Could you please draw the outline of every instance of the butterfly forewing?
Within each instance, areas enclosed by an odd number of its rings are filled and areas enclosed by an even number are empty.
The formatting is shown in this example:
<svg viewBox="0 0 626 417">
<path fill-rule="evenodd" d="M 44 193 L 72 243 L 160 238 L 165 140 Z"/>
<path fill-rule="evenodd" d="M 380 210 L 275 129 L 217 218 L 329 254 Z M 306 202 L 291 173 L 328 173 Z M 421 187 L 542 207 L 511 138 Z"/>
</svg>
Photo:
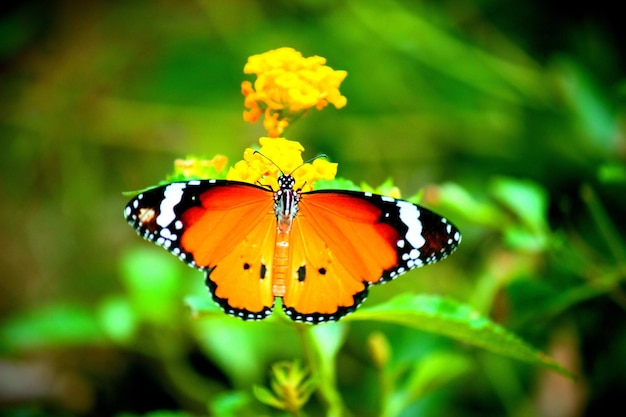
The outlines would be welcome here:
<svg viewBox="0 0 626 417">
<path fill-rule="evenodd" d="M 227 313 L 247 319 L 260 319 L 270 314 L 274 301 L 271 289 L 271 264 L 276 223 L 272 207 L 272 193 L 263 188 L 244 183 L 213 180 L 174 183 L 145 191 L 133 199 L 127 206 L 125 211 L 126 219 L 141 236 L 160 245 L 190 265 L 206 271 L 206 282 L 215 300 Z"/>
</svg>

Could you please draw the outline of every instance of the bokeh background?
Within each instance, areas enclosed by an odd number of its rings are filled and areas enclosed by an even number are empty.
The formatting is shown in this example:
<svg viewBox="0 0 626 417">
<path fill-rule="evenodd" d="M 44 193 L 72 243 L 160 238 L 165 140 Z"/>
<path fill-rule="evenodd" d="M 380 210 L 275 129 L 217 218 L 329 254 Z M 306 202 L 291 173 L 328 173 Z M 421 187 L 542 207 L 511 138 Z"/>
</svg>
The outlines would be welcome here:
<svg viewBox="0 0 626 417">
<path fill-rule="evenodd" d="M 349 71 L 341 90 L 348 99 L 347 108 L 312 113 L 285 132 L 288 138 L 302 142 L 309 157 L 324 153 L 338 163 L 340 176 L 377 185 L 391 177 L 407 196 L 424 189 L 423 203 L 450 217 L 464 233 L 463 245 L 453 257 L 372 291 L 368 306 L 408 291 L 438 294 L 468 304 L 547 353 L 580 376 L 575 381 L 430 334 L 374 323 L 350 323 L 336 368 L 339 391 L 354 416 L 380 416 L 380 388 L 368 341 L 373 332 L 382 332 L 389 343 L 398 374 L 443 350 L 464 361 L 458 373 L 445 374 L 445 363 L 433 374 L 449 375 L 441 381 L 433 376 L 406 408 L 391 416 L 563 416 L 602 415 L 622 401 L 626 386 L 626 319 L 624 217 L 626 208 L 624 126 L 626 39 L 617 2 L 570 3 L 533 1 L 329 1 L 198 0 L 194 1 L 26 1 L 0 5 L 0 413 L 14 416 L 143 414 L 160 410 L 201 415 L 282 415 L 253 398 L 251 385 L 266 383 L 273 362 L 303 358 L 302 347 L 294 329 L 219 317 L 192 319 L 183 297 L 203 293 L 202 275 L 138 238 L 121 216 L 129 191 L 155 184 L 171 173 L 175 158 L 224 154 L 233 162 L 263 134 L 262 127 L 242 122 L 241 72 L 248 56 L 286 45 L 328 59 L 329 66 Z M 324 403 L 314 396 L 307 414 L 324 415 Z"/>
</svg>

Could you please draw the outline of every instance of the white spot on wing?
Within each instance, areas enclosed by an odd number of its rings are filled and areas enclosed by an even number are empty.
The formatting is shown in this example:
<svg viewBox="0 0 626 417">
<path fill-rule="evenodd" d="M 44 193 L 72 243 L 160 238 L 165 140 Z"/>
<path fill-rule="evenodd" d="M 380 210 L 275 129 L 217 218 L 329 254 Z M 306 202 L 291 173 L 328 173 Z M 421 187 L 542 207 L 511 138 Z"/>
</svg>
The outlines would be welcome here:
<svg viewBox="0 0 626 417">
<path fill-rule="evenodd" d="M 419 220 L 420 214 L 418 207 L 411 203 L 404 201 L 397 201 L 397 205 L 399 209 L 399 216 L 401 220 L 407 227 L 406 240 L 415 248 L 420 248 L 425 244 L 425 240 L 422 234 L 422 222 Z"/>
<path fill-rule="evenodd" d="M 183 195 L 183 191 L 186 186 L 186 183 L 174 183 L 166 186 L 164 193 L 164 198 L 161 203 L 160 208 L 160 212 L 156 220 L 157 224 L 162 227 L 166 227 L 173 222 L 176 218 L 174 211 L 174 207 L 180 203 Z"/>
</svg>

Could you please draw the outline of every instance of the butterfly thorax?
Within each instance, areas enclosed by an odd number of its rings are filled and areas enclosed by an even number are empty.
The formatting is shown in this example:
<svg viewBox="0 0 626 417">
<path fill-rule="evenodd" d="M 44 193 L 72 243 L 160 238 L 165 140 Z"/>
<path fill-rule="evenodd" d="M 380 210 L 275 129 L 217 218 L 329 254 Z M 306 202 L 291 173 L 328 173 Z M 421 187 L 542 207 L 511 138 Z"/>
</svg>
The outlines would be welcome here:
<svg viewBox="0 0 626 417">
<path fill-rule="evenodd" d="M 277 222 L 277 228 L 276 232 L 274 254 L 272 266 L 272 291 L 274 296 L 281 297 L 285 295 L 286 289 L 286 282 L 289 278 L 289 271 L 292 269 L 290 263 L 290 233 L 293 221 L 298 211 L 298 203 L 300 200 L 300 195 L 298 191 L 293 189 L 295 182 L 294 178 L 289 175 L 284 175 L 278 178 L 279 190 L 274 193 L 274 209 Z"/>
<path fill-rule="evenodd" d="M 294 178 L 290 175 L 284 175 L 278 178 L 279 190 L 274 193 L 274 210 L 277 221 L 278 232 L 279 231 L 287 233 L 290 231 L 293 220 L 296 216 L 298 211 L 298 204 L 300 200 L 300 195 L 298 191 L 293 189 L 295 182 Z"/>
</svg>

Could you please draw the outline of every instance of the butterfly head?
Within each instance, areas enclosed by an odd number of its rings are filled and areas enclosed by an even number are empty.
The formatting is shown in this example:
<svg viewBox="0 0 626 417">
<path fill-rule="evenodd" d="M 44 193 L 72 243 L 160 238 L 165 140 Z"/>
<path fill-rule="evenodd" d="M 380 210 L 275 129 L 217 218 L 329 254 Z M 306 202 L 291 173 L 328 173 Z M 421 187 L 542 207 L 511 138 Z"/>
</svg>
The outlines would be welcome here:
<svg viewBox="0 0 626 417">
<path fill-rule="evenodd" d="M 293 176 L 289 174 L 289 175 L 284 174 L 280 176 L 279 176 L 278 180 L 279 190 L 293 190 L 296 182 L 294 177 Z"/>
</svg>

